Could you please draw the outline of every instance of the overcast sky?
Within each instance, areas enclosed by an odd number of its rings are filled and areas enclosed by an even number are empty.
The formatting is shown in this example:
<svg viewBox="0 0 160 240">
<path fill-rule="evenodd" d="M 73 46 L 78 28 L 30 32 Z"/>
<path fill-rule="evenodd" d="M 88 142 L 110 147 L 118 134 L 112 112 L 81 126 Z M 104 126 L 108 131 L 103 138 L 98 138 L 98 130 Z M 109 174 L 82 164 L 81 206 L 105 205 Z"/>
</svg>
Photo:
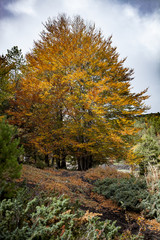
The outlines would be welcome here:
<svg viewBox="0 0 160 240">
<path fill-rule="evenodd" d="M 128 57 L 124 65 L 128 67 L 133 68 L 135 73 L 134 76 L 135 78 L 132 83 L 134 92 L 139 92 L 148 87 L 149 87 L 148 93 L 151 97 L 146 102 L 151 108 L 149 112 L 160 112 L 160 0 L 0 0 L 0 31 L 1 35 L 0 40 L 0 54 L 6 54 L 7 50 L 12 48 L 14 46 L 18 46 L 24 54 L 32 49 L 33 45 L 33 41 L 39 39 L 39 34 L 44 28 L 42 24 L 46 22 L 49 17 L 55 17 L 60 13 L 65 13 L 71 17 L 78 14 L 86 20 L 88 21 L 95 22 L 97 28 L 100 28 L 107 39 L 112 34 L 113 46 L 116 46 L 121 58 Z"/>
</svg>

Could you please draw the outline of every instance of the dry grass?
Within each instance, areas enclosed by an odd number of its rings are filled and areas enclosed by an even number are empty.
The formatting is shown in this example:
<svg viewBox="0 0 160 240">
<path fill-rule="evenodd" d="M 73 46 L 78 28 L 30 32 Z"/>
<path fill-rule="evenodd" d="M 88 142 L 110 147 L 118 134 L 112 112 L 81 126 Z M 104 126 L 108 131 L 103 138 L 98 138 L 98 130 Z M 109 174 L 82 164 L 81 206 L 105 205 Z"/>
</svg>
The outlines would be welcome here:
<svg viewBox="0 0 160 240">
<path fill-rule="evenodd" d="M 94 180 L 106 178 L 108 177 L 115 178 L 129 177 L 129 174 L 119 172 L 115 169 L 107 166 L 106 168 L 99 167 L 91 169 L 86 172 L 82 172 L 62 170 L 55 170 L 47 168 L 42 170 L 29 165 L 23 165 L 22 173 L 22 177 L 19 181 L 26 179 L 27 183 L 35 184 L 40 187 L 40 190 L 45 190 L 49 191 L 55 190 L 58 194 L 63 194 L 67 197 L 69 197 L 71 202 L 75 202 L 78 198 L 80 205 L 90 208 L 95 209 L 95 211 L 102 212 L 107 211 L 110 209 L 115 212 L 121 210 L 113 201 L 109 199 L 105 199 L 105 197 L 93 192 L 93 186 L 85 180 Z M 148 225 L 150 225 L 150 229 L 160 230 L 160 224 L 155 221 L 157 220 L 145 220 Z M 138 219 L 140 214 L 132 213 L 132 219 Z M 148 176 L 148 181 L 151 181 L 151 177 Z"/>
<path fill-rule="evenodd" d="M 159 190 L 158 187 L 158 186 L 160 179 L 160 174 L 159 167 L 157 166 L 151 165 L 149 162 L 148 168 L 148 172 L 145 176 L 146 181 L 148 188 L 148 189 L 151 193 L 155 193 L 154 192 Z"/>
<path fill-rule="evenodd" d="M 100 166 L 95 168 L 89 169 L 90 170 L 86 171 L 85 176 L 86 179 L 96 180 L 100 179 L 109 178 L 125 178 L 123 177 L 127 178 L 130 177 L 129 173 L 127 173 L 116 171 L 118 170 L 114 168 L 109 166 L 103 167 Z"/>
</svg>

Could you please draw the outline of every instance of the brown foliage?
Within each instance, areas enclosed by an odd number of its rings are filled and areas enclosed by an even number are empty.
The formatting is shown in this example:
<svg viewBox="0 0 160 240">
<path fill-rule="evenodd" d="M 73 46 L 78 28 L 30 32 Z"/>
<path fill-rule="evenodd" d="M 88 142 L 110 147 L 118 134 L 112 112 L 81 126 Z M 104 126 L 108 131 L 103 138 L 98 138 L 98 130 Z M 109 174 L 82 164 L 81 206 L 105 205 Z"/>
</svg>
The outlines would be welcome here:
<svg viewBox="0 0 160 240">
<path fill-rule="evenodd" d="M 106 173 L 99 168 L 92 169 L 87 172 L 80 172 L 63 170 L 59 170 L 59 171 L 47 168 L 43 170 L 28 165 L 24 165 L 22 171 L 22 176 L 20 181 L 26 179 L 27 183 L 36 184 L 39 188 L 39 190 L 51 191 L 55 190 L 58 194 L 64 194 L 67 198 L 68 196 L 73 203 L 78 200 L 82 208 L 89 209 L 86 213 L 84 218 L 77 219 L 77 225 L 82 220 L 86 221 L 88 217 L 97 216 L 101 216 L 101 214 L 106 215 L 107 211 L 111 211 L 114 216 L 120 216 L 122 213 L 125 220 L 125 216 L 120 207 L 119 207 L 109 199 L 106 200 L 105 197 L 93 192 L 93 185 L 87 181 L 99 178 L 101 172 L 101 178 L 103 173 L 107 177 L 123 177 L 127 174 L 119 173 L 115 169 L 108 167 Z M 150 229 L 155 230 L 160 230 L 160 224 L 153 220 L 149 220 L 143 219 L 143 224 L 147 224 Z M 126 210 L 127 217 L 132 220 L 132 219 L 137 220 L 138 224 L 142 218 L 139 214 L 132 212 L 127 212 Z M 89 176 L 88 172 L 95 173 Z M 128 220 L 128 226 L 131 224 Z M 97 171 L 98 176 L 95 175 Z M 107 173 L 108 172 L 111 174 L 107 175 Z M 62 232 L 63 234 L 63 227 Z"/>
<path fill-rule="evenodd" d="M 85 178 L 93 180 L 95 180 L 107 178 L 119 178 L 127 177 L 131 176 L 127 173 L 120 172 L 115 169 L 114 167 L 106 166 L 104 167 L 100 166 L 98 167 L 89 169 L 85 174 Z"/>
</svg>

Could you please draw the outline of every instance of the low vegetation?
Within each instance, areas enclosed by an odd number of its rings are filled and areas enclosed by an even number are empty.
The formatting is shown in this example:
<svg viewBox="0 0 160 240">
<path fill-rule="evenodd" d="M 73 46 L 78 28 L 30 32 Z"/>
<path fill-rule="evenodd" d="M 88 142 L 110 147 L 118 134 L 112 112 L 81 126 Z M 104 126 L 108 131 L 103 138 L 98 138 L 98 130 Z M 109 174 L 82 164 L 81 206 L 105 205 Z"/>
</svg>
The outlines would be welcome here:
<svg viewBox="0 0 160 240">
<path fill-rule="evenodd" d="M 159 180 L 158 189 L 153 193 L 149 193 L 145 199 L 144 198 L 142 202 L 141 203 L 141 208 L 145 209 L 144 210 L 144 213 L 146 217 L 153 218 L 155 218 L 159 223 L 160 221 L 160 182 Z"/>
<path fill-rule="evenodd" d="M 114 212 L 121 211 L 119 207 L 110 200 L 106 200 L 101 194 L 94 193 L 92 184 L 95 182 L 97 189 L 105 190 L 109 192 L 110 196 L 115 201 L 119 200 L 119 204 L 127 210 L 142 211 L 144 216 L 151 218 L 157 218 L 156 215 L 148 216 L 149 210 L 143 205 L 150 193 L 148 187 L 144 179 L 138 180 L 128 175 L 119 173 L 116 169 L 105 167 L 102 172 L 100 167 L 85 172 L 81 172 L 62 170 L 40 169 L 26 165 L 23 167 L 22 176 L 18 186 L 24 178 L 29 188 L 22 186 L 22 190 L 18 191 L 15 197 L 3 200 L 0 204 L 0 230 L 3 234 L 1 239 L 21 239 L 25 235 L 27 239 L 39 239 L 40 235 L 42 239 L 80 239 L 88 240 L 95 239 L 136 240 L 145 239 L 142 233 L 145 231 L 145 227 L 142 229 L 143 222 L 141 220 L 141 214 L 137 219 L 138 232 L 132 232 L 132 222 L 127 214 L 123 221 L 128 220 L 127 229 L 120 230 L 114 220 L 110 221 L 103 217 L 110 208 Z M 101 180 L 96 181 L 96 169 L 98 174 L 97 180 L 101 175 Z M 106 178 L 107 174 L 107 169 L 110 169 L 109 173 L 111 177 Z M 106 175 L 103 180 L 103 174 L 106 171 Z M 45 193 L 40 193 L 43 188 Z M 113 194 L 117 191 L 117 196 Z M 121 216 L 125 214 L 120 212 Z M 76 202 L 77 198 L 80 201 Z M 144 192 L 146 194 L 144 199 Z"/>
<path fill-rule="evenodd" d="M 99 179 L 110 178 L 129 178 L 130 176 L 130 174 L 121 172 L 119 172 L 113 167 L 111 167 L 107 165 L 105 166 L 101 166 L 94 168 L 92 168 L 86 171 L 85 176 L 89 181 L 93 180 L 94 181 Z"/>
<path fill-rule="evenodd" d="M 133 176 L 126 178 L 127 177 L 119 178 L 115 177 L 115 178 L 110 177 L 102 179 L 103 180 L 97 180 L 94 184 L 95 186 L 94 191 L 104 196 L 108 199 L 112 199 L 114 201 L 120 206 L 127 210 L 130 210 L 138 212 L 143 212 L 144 216 L 148 218 L 155 218 L 159 223 L 160 221 L 160 182 L 157 171 L 155 167 L 154 168 L 150 166 L 150 170 L 148 174 L 144 177 L 138 178 L 133 177 Z"/>
<path fill-rule="evenodd" d="M 147 197 L 148 193 L 147 189 L 147 185 L 144 179 L 137 179 L 133 177 L 129 177 L 131 178 L 120 178 L 122 179 L 114 178 L 105 178 L 104 180 L 100 180 L 96 181 L 95 186 L 96 186 L 94 190 L 98 193 L 104 195 L 106 198 L 114 200 L 119 205 L 127 209 L 128 210 L 141 211 L 142 209 L 141 205 L 141 201 Z"/>
<path fill-rule="evenodd" d="M 84 212 L 80 210 L 73 205 L 71 205 L 69 199 L 62 196 L 58 197 L 54 196 L 39 196 L 32 199 L 27 199 L 27 194 L 23 191 L 19 192 L 16 198 L 12 199 L 4 200 L 0 203 L 0 229 L 1 235 L 0 239 L 12 240 L 19 239 L 40 239 L 45 240 L 49 239 L 58 240 L 68 240 L 75 239 L 73 240 L 108 239 L 115 239 L 116 236 L 118 236 L 118 231 L 119 227 L 116 227 L 114 222 L 112 223 L 108 220 L 104 221 L 100 221 L 98 216 L 99 214 L 88 212 Z"/>
</svg>

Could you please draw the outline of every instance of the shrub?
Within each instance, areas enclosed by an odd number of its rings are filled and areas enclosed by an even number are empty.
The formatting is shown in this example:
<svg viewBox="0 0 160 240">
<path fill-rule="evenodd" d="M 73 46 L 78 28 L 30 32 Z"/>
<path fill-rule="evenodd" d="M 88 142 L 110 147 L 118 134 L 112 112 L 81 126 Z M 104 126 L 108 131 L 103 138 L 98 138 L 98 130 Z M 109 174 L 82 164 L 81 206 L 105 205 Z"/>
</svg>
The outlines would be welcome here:
<svg viewBox="0 0 160 240">
<path fill-rule="evenodd" d="M 114 239 L 114 238 L 117 234 L 120 227 L 116 227 L 115 224 L 116 222 L 111 223 L 111 221 L 109 220 L 104 221 L 106 222 L 99 221 L 99 217 L 95 217 L 93 218 L 89 218 L 87 223 L 86 225 L 86 229 L 83 235 L 80 239 L 81 240 L 89 240 L 93 239 L 94 240 L 101 239 L 105 239 L 109 240 Z"/>
<path fill-rule="evenodd" d="M 159 180 L 158 187 L 156 185 L 156 189 L 155 192 L 150 192 L 146 198 L 141 202 L 141 206 L 144 210 L 144 212 L 145 216 L 151 218 L 155 218 L 159 223 L 160 221 L 160 182 Z"/>
<path fill-rule="evenodd" d="M 146 181 L 148 190 L 148 194 L 146 198 L 141 202 L 141 206 L 144 212 L 145 217 L 154 218 L 159 222 L 160 222 L 160 181 L 159 166 L 157 165 L 152 165 L 149 163 L 148 167 L 148 171 L 146 175 L 145 176 Z"/>
<path fill-rule="evenodd" d="M 38 239 L 45 240 L 49 239 L 58 240 L 87 240 L 94 239 L 92 240 L 101 239 L 114 239 L 118 232 L 119 227 L 115 227 L 115 222 L 112 223 L 108 220 L 101 222 L 98 217 L 96 213 L 83 212 L 70 205 L 70 201 L 62 196 L 58 197 L 53 196 L 51 197 L 36 197 L 30 200 L 26 198 L 25 192 L 21 191 L 15 199 L 3 200 L 0 204 L 0 230 L 1 234 L 0 239 L 9 240 L 16 240 L 24 239 L 24 235 L 26 239 Z"/>
<path fill-rule="evenodd" d="M 120 240 L 144 240 L 144 236 L 140 233 L 137 235 L 132 235 L 130 230 L 125 230 L 127 231 L 123 231 L 125 232 L 121 235 Z"/>
<path fill-rule="evenodd" d="M 148 194 L 147 187 L 145 180 L 141 179 L 137 179 L 133 177 L 129 178 L 125 178 L 119 179 L 115 178 L 111 179 L 112 178 L 107 178 L 101 181 L 97 181 L 95 184 L 96 187 L 94 189 L 96 192 L 103 195 L 107 198 L 113 199 L 117 203 L 125 208 L 129 210 L 139 211 L 142 209 L 141 208 L 140 204 L 142 200 L 146 198 Z"/>
</svg>

